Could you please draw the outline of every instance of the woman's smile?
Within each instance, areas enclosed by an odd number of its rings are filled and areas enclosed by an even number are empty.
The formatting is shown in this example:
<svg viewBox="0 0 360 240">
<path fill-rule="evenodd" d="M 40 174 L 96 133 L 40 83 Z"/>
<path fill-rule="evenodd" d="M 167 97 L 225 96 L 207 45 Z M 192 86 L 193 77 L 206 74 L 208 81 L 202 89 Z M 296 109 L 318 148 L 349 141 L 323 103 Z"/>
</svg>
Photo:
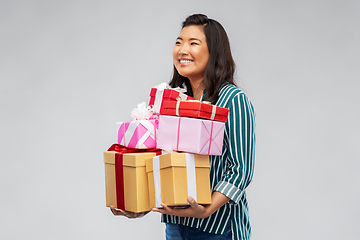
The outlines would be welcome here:
<svg viewBox="0 0 360 240">
<path fill-rule="evenodd" d="M 189 59 L 180 58 L 179 60 L 180 66 L 187 66 L 191 64 L 192 62 L 193 64 L 193 60 Z"/>
</svg>

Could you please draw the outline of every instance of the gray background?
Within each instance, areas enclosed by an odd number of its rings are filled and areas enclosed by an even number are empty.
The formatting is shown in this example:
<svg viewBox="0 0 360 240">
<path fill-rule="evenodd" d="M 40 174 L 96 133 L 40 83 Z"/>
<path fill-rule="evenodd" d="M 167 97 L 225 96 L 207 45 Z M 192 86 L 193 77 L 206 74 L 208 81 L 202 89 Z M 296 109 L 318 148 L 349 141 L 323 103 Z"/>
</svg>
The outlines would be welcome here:
<svg viewBox="0 0 360 240">
<path fill-rule="evenodd" d="M 54 1 L 1 1 L 0 4 L 0 103 L 1 120 L 0 159 L 0 239 L 164 239 L 164 227 L 158 214 L 152 213 L 142 219 L 132 220 L 113 216 L 105 206 L 103 153 L 116 139 L 116 121 L 130 120 L 130 112 L 141 101 L 147 102 L 150 88 L 170 79 L 172 68 L 171 51 L 183 20 L 192 13 L 204 13 L 222 23 L 228 33 L 237 67 L 237 81 L 256 107 L 257 125 L 256 169 L 253 181 L 248 189 L 248 195 L 254 240 L 287 239 L 360 239 L 359 150 L 360 98 L 358 94 L 360 70 L 360 6 L 359 1 L 308 0 L 210 1 L 91 1 L 70 0 Z"/>
</svg>

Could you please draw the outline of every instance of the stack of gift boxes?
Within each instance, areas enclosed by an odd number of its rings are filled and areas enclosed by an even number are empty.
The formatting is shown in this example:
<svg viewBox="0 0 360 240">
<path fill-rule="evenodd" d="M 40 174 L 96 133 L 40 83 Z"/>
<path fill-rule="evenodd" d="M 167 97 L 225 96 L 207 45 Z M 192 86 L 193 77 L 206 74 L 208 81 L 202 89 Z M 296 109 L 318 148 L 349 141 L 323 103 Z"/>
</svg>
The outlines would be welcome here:
<svg viewBox="0 0 360 240">
<path fill-rule="evenodd" d="M 225 123 L 227 119 L 228 109 L 215 106 L 207 102 L 196 101 L 184 94 L 184 90 L 179 88 L 174 89 L 165 84 L 161 84 L 151 89 L 149 105 L 141 104 L 131 113 L 134 120 L 118 123 L 118 143 L 111 146 L 104 154 L 106 197 L 106 206 L 112 205 L 119 209 L 134 212 L 142 212 L 149 211 L 154 207 L 160 207 L 162 202 L 172 207 L 188 205 L 187 197 L 191 196 L 200 204 L 211 204 L 211 196 L 209 170 L 210 166 L 209 155 L 221 155 Z"/>
</svg>

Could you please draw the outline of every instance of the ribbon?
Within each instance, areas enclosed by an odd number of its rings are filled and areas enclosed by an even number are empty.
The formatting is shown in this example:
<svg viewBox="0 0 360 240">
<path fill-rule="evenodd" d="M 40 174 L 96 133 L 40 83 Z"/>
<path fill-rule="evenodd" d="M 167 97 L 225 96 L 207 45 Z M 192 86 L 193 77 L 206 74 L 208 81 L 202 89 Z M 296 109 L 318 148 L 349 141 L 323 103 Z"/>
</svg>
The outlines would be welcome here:
<svg viewBox="0 0 360 240">
<path fill-rule="evenodd" d="M 177 91 L 181 93 L 183 93 L 187 92 L 187 90 L 183 88 L 178 87 L 174 88 L 171 88 L 170 85 L 164 82 L 161 83 L 153 88 L 157 88 L 155 89 L 160 90 L 162 91 L 166 89 L 169 89 Z"/>
<path fill-rule="evenodd" d="M 186 162 L 187 182 L 188 196 L 190 196 L 196 201 L 197 201 L 197 197 L 196 178 L 196 174 L 195 161 L 194 154 L 187 153 L 183 153 L 185 154 Z M 155 203 L 157 208 L 161 208 L 162 199 L 161 198 L 161 189 L 160 168 L 160 160 L 158 156 L 154 157 L 153 158 L 153 174 L 154 178 L 155 198 Z"/>
<path fill-rule="evenodd" d="M 162 104 L 163 99 L 163 95 L 164 91 L 163 90 L 159 90 L 159 88 L 156 92 L 154 104 L 153 107 L 154 105 L 153 109 L 154 107 L 154 112 L 158 113 L 160 112 L 160 108 Z"/>
<path fill-rule="evenodd" d="M 117 153 L 115 153 L 115 174 L 116 186 L 116 190 L 117 208 L 120 209 L 125 210 L 124 188 L 124 184 L 123 163 L 123 154 L 127 153 L 146 152 L 155 152 L 157 156 L 161 154 L 161 149 L 155 149 L 157 148 L 143 150 L 141 149 L 130 149 L 124 146 L 118 144 L 114 144 L 106 151 L 117 151 Z"/>
<path fill-rule="evenodd" d="M 131 117 L 135 120 L 147 120 L 154 119 L 153 110 L 152 106 L 146 106 L 146 104 L 147 103 L 143 102 L 139 104 L 138 103 L 137 108 L 134 108 L 131 113 Z"/>
<path fill-rule="evenodd" d="M 209 142 L 209 146 L 207 155 L 210 155 L 211 144 L 213 140 L 212 138 L 213 132 L 213 120 L 211 123 L 211 128 Z"/>
<path fill-rule="evenodd" d="M 197 201 L 197 197 L 196 180 L 196 176 L 195 163 L 194 154 L 185 153 L 186 159 L 187 180 L 188 192 L 188 196 L 190 196 L 196 201 Z"/>
<path fill-rule="evenodd" d="M 217 109 L 215 105 L 213 105 L 212 110 L 211 118 L 209 119 L 214 120 L 216 113 L 216 109 Z"/>
<path fill-rule="evenodd" d="M 162 201 L 161 196 L 161 189 L 160 172 L 160 168 L 159 157 L 157 156 L 155 157 L 153 157 L 153 173 L 154 179 L 155 197 L 155 203 L 157 208 L 161 208 L 162 207 L 161 205 Z"/>
<path fill-rule="evenodd" d="M 178 100 L 176 106 L 176 116 L 179 116 L 179 108 L 181 100 Z"/>
</svg>

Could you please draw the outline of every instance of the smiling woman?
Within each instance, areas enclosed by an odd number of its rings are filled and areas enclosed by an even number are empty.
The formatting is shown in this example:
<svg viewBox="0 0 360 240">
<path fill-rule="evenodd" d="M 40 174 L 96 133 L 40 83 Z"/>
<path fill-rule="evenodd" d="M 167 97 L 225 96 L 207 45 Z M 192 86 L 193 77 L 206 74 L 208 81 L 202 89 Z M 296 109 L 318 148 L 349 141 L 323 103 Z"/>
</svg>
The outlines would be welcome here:
<svg viewBox="0 0 360 240">
<path fill-rule="evenodd" d="M 255 153 L 255 114 L 252 104 L 242 90 L 237 87 L 234 81 L 235 66 L 226 32 L 220 23 L 201 14 L 190 15 L 183 23 L 182 30 L 176 40 L 173 52 L 174 74 L 170 83 L 171 87 L 187 87 L 187 94 L 198 100 L 206 100 L 215 105 L 229 109 L 229 114 L 225 126 L 222 155 L 218 156 L 210 155 L 210 178 L 212 194 L 211 199 L 211 204 L 204 206 L 200 205 L 192 198 L 188 197 L 189 207 L 185 209 L 179 209 L 171 208 L 162 202 L 162 208 L 154 208 L 153 211 L 162 213 L 162 222 L 166 223 L 166 240 L 193 239 L 214 239 L 218 240 L 239 239 L 245 240 L 250 239 L 251 229 L 249 219 L 246 189 L 252 179 L 254 169 Z M 123 212 L 112 209 L 114 215 L 124 215 L 130 218 L 139 216 L 133 213 Z"/>
</svg>

